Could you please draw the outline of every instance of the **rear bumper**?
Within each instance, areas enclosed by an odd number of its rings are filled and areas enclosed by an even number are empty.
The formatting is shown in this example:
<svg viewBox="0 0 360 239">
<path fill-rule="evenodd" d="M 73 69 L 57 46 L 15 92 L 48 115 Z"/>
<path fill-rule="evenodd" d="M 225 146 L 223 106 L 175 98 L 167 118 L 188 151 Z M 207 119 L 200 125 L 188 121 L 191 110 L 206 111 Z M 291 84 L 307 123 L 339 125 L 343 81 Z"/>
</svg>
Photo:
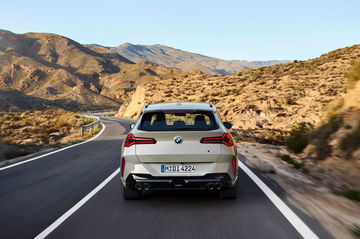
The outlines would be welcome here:
<svg viewBox="0 0 360 239">
<path fill-rule="evenodd" d="M 204 176 L 192 176 L 186 177 L 182 176 L 176 177 L 175 176 L 171 177 L 164 176 L 160 177 L 155 177 L 151 175 L 147 174 L 129 174 L 125 182 L 126 187 L 136 188 L 140 186 L 146 190 L 160 190 L 164 189 L 168 190 L 175 189 L 209 189 L 211 186 L 215 187 L 210 189 L 215 189 L 216 189 L 216 185 L 221 185 L 221 188 L 227 188 L 231 187 L 235 184 L 236 180 L 232 181 L 228 174 L 220 173 L 215 173 L 213 174 L 208 174 Z"/>
</svg>

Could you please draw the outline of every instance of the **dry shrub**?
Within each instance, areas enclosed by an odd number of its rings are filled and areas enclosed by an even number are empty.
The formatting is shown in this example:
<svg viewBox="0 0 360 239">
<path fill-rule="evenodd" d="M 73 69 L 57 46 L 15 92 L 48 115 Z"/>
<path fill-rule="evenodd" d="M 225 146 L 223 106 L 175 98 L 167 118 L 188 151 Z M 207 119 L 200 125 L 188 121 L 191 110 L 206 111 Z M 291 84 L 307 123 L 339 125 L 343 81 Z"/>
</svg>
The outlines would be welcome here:
<svg viewBox="0 0 360 239">
<path fill-rule="evenodd" d="M 286 139 L 285 143 L 288 149 L 294 152 L 295 153 L 301 153 L 309 143 L 309 137 L 310 133 L 313 129 L 313 125 L 307 122 L 303 122 L 299 124 L 294 126 L 289 135 Z"/>
<path fill-rule="evenodd" d="M 350 157 L 353 152 L 357 150 L 360 146 L 360 121 L 359 119 L 357 126 L 357 127 L 355 130 L 348 134 L 341 140 L 340 145 L 340 149 L 345 152 L 346 152 L 347 157 Z"/>
<path fill-rule="evenodd" d="M 330 155 L 332 151 L 332 147 L 329 145 L 330 137 L 333 133 L 334 133 L 340 128 L 343 121 L 342 117 L 339 116 L 339 115 L 335 115 L 330 118 L 328 122 L 324 124 L 312 132 L 311 133 L 310 137 L 313 139 L 311 143 L 315 145 L 315 151 L 317 155 L 317 159 L 322 160 L 326 158 Z"/>
<path fill-rule="evenodd" d="M 355 61 L 355 62 L 352 66 L 347 74 L 348 82 L 348 86 L 350 89 L 354 87 L 356 83 L 356 82 L 360 80 L 360 59 L 359 59 Z"/>
</svg>

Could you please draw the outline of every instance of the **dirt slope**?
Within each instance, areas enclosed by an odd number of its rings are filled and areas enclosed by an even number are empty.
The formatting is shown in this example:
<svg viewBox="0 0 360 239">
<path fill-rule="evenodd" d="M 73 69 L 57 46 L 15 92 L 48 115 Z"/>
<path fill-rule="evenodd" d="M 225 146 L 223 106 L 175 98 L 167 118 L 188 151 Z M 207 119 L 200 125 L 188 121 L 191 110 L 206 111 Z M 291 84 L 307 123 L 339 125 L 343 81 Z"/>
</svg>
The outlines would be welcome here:
<svg viewBox="0 0 360 239">
<path fill-rule="evenodd" d="M 347 90 L 345 76 L 355 59 L 360 58 L 360 44 L 354 46 L 336 50 L 323 55 L 317 58 L 303 62 L 290 63 L 242 71 L 228 76 L 210 76 L 197 71 L 187 72 L 175 77 L 157 82 L 145 84 L 141 87 L 143 96 L 134 93 L 134 98 L 121 107 L 118 115 L 135 118 L 145 103 L 186 101 L 195 102 L 210 102 L 215 103 L 223 119 L 234 123 L 234 129 L 241 129 L 243 133 L 268 138 L 288 132 L 294 124 L 301 122 L 309 122 L 316 125 L 324 118 L 326 105 L 342 96 Z M 140 101 L 135 99 L 139 97 L 144 99 Z"/>
</svg>

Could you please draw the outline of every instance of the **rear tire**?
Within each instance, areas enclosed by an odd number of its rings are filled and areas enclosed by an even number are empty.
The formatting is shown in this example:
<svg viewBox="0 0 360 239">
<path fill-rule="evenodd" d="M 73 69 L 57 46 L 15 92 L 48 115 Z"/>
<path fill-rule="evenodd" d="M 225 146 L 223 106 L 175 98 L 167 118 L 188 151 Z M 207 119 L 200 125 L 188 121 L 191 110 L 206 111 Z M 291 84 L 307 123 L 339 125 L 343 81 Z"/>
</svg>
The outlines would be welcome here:
<svg viewBox="0 0 360 239">
<path fill-rule="evenodd" d="M 131 187 L 124 187 L 123 185 L 123 198 L 126 200 L 137 200 L 141 198 L 141 194 L 138 190 L 130 188 Z"/>
<path fill-rule="evenodd" d="M 219 198 L 222 199 L 236 199 L 237 195 L 237 182 L 233 187 L 229 188 L 224 188 L 220 190 L 219 194 Z"/>
</svg>

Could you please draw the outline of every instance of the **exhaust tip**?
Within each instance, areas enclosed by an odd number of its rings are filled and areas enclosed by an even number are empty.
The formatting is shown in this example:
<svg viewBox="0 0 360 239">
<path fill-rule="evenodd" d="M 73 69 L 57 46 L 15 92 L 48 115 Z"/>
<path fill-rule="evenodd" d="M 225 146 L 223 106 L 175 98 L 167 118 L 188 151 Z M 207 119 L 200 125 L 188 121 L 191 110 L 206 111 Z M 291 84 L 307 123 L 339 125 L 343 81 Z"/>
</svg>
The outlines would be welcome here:
<svg viewBox="0 0 360 239">
<path fill-rule="evenodd" d="M 135 185 L 135 189 L 138 189 L 136 190 L 141 191 L 143 189 L 143 185 L 140 183 L 135 183 L 134 187 Z"/>
<path fill-rule="evenodd" d="M 223 187 L 223 185 L 220 181 L 219 183 L 216 183 L 215 186 L 216 189 L 219 190 Z"/>
<path fill-rule="evenodd" d="M 150 184 L 148 183 L 144 183 L 143 185 L 143 189 L 146 191 L 148 191 L 150 188 Z"/>
<path fill-rule="evenodd" d="M 213 190 L 215 186 L 214 183 L 209 183 L 208 182 L 207 187 L 209 190 Z"/>
</svg>

